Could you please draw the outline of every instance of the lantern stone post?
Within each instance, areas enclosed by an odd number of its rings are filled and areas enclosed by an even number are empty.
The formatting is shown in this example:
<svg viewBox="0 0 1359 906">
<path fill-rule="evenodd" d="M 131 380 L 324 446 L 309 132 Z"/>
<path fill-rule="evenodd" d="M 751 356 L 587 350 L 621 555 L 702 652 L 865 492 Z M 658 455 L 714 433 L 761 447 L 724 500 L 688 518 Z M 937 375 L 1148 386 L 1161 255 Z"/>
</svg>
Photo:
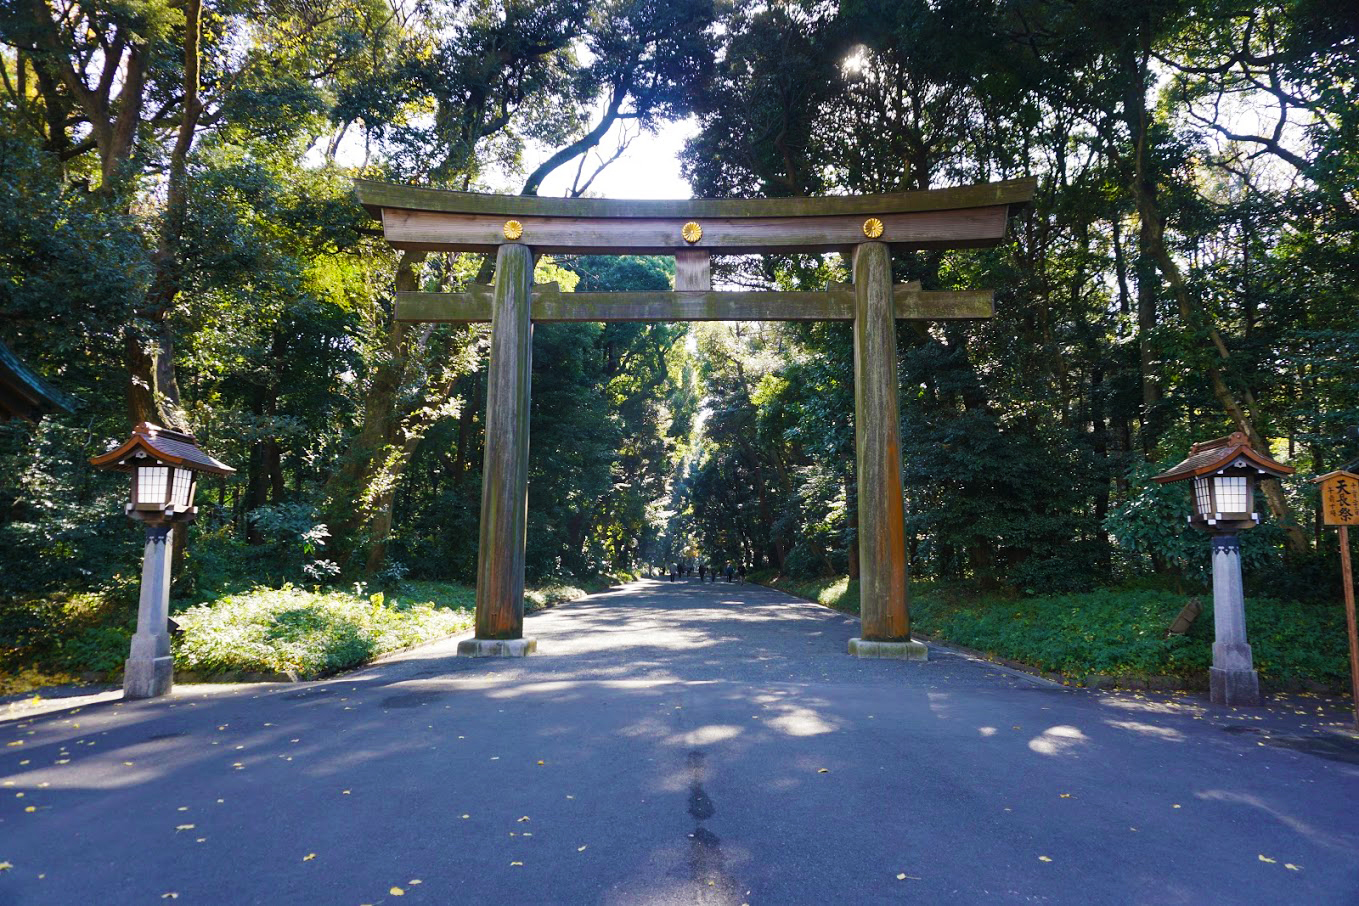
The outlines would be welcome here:
<svg viewBox="0 0 1359 906">
<path fill-rule="evenodd" d="M 1211 535 L 1215 640 L 1210 675 L 1210 696 L 1212 703 L 1233 706 L 1257 706 L 1261 704 L 1258 676 L 1247 639 L 1239 537 L 1238 533 L 1259 523 L 1259 514 L 1253 511 L 1255 484 L 1260 477 L 1276 478 L 1291 474 L 1294 470 L 1253 449 L 1244 433 L 1238 433 L 1192 445 L 1188 458 L 1152 480 L 1162 484 L 1189 480 L 1193 481 L 1194 513 L 1188 518 L 1191 525 Z"/>
<path fill-rule="evenodd" d="M 146 523 L 145 532 L 146 537 L 139 602 L 137 629 L 132 639 L 130 653 L 124 667 L 124 697 L 130 699 L 157 697 L 169 693 L 173 684 L 173 667 L 168 626 L 172 560 L 173 556 L 172 526 L 170 522 Z"/>
<path fill-rule="evenodd" d="M 126 515 L 145 525 L 145 543 L 137 627 L 124 668 L 124 697 L 128 699 L 152 698 L 170 693 L 173 685 L 173 665 L 168 624 L 173 552 L 173 524 L 193 522 L 198 510 L 193 503 L 199 473 L 226 475 L 235 472 L 198 448 L 192 435 L 172 431 L 145 422 L 138 424 L 129 440 L 90 461 L 97 468 L 131 473 L 132 479 L 131 501 L 126 504 Z"/>
<path fill-rule="evenodd" d="M 1212 572 L 1215 640 L 1213 646 L 1213 663 L 1210 669 L 1210 697 L 1213 703 L 1231 705 L 1257 705 L 1261 703 L 1257 671 L 1253 667 L 1252 651 L 1247 639 L 1239 537 L 1233 533 L 1213 535 L 1212 540 Z"/>
</svg>

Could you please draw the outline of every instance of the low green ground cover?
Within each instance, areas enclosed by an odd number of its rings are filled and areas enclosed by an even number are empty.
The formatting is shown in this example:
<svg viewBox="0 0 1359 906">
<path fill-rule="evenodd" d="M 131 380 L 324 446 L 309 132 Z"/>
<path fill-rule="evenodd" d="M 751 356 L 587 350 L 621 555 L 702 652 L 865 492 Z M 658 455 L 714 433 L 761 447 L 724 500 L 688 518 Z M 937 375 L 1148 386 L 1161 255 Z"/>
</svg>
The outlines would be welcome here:
<svg viewBox="0 0 1359 906">
<path fill-rule="evenodd" d="M 296 678 L 310 679 L 362 664 L 381 654 L 440 638 L 464 630 L 472 625 L 475 600 L 472 590 L 442 583 L 437 589 L 415 588 L 388 596 L 381 592 L 368 595 L 359 590 L 309 590 L 287 586 L 277 589 L 259 588 L 189 608 L 174 617 L 184 632 L 173 643 L 176 668 L 206 675 L 230 672 L 282 673 Z"/>
<path fill-rule="evenodd" d="M 1010 596 L 980 593 L 965 584 L 912 583 L 912 630 L 934 638 L 1080 680 L 1092 675 L 1128 677 L 1179 676 L 1201 681 L 1210 665 L 1213 621 L 1211 595 L 1199 596 L 1202 612 L 1187 635 L 1165 638 L 1165 632 L 1188 601 L 1188 596 L 1170 591 L 1144 588 L 1116 588 L 1062 595 Z M 1344 616 L 1342 605 L 1260 598 L 1247 600 L 1247 626 L 1256 666 L 1264 680 L 1276 685 L 1322 687 L 1340 692 L 1347 691 L 1349 679 Z M 843 577 L 797 581 L 762 574 L 756 580 L 853 615 L 859 613 L 858 584 Z"/>
<path fill-rule="evenodd" d="M 203 676 L 244 673 L 286 674 L 304 680 L 359 666 L 383 654 L 462 632 L 474 625 L 475 589 L 452 582 L 406 581 L 393 591 L 370 592 L 362 586 L 346 588 L 257 587 L 221 594 L 201 603 L 174 606 L 173 617 L 183 631 L 172 644 L 176 668 Z M 0 694 L 19 692 L 42 685 L 86 679 L 117 680 L 135 623 L 135 585 L 93 592 L 8 602 L 0 613 Z M 527 608 L 533 610 L 576 599 L 608 586 L 617 576 L 577 583 L 555 582 L 525 591 Z"/>
</svg>

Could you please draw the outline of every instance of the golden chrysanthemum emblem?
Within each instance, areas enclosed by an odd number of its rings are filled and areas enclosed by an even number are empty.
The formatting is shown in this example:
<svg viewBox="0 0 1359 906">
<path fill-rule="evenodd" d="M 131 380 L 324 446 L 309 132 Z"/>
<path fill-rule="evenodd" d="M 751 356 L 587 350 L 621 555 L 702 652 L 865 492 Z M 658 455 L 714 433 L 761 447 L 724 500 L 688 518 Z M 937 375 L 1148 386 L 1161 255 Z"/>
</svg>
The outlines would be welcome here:
<svg viewBox="0 0 1359 906">
<path fill-rule="evenodd" d="M 684 224 L 681 230 L 682 239 L 691 244 L 697 243 L 702 238 L 702 228 L 697 222 L 691 221 Z"/>
<path fill-rule="evenodd" d="M 503 233 L 506 239 L 511 240 L 518 240 L 523 234 L 523 226 L 518 220 L 507 220 L 503 227 Z"/>
<path fill-rule="evenodd" d="M 865 236 L 871 239 L 876 239 L 882 236 L 884 231 L 884 224 L 879 218 L 868 218 L 864 223 L 862 229 Z"/>
</svg>

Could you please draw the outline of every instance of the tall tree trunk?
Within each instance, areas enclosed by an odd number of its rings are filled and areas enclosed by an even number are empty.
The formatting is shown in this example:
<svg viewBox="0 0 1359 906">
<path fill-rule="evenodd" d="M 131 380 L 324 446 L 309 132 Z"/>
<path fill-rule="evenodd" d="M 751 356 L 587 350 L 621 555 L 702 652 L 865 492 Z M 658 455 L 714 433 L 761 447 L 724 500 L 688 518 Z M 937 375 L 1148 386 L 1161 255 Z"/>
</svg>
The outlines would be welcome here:
<svg viewBox="0 0 1359 906">
<path fill-rule="evenodd" d="M 1268 453 L 1268 445 L 1256 428 L 1252 414 L 1228 384 L 1223 370 L 1231 355 L 1224 339 L 1197 295 L 1191 291 L 1179 266 L 1171 254 L 1165 238 L 1166 218 L 1159 205 L 1154 175 L 1150 173 L 1148 147 L 1151 140 L 1148 114 L 1145 105 L 1149 51 L 1144 34 L 1142 53 L 1134 71 L 1136 90 L 1129 89 L 1129 102 L 1137 108 L 1129 113 L 1129 125 L 1133 126 L 1134 152 L 1131 188 L 1143 228 L 1140 238 L 1170 289 L 1184 327 L 1208 341 L 1212 348 L 1202 364 L 1213 394 L 1238 431 L 1244 433 L 1254 448 Z M 1309 551 L 1307 534 L 1297 522 L 1277 480 L 1267 479 L 1259 483 L 1271 514 L 1284 530 L 1289 551 L 1298 554 Z M 1248 402 L 1253 399 L 1248 389 L 1243 395 Z"/>
<path fill-rule="evenodd" d="M 1144 216 L 1140 216 L 1134 270 L 1136 283 L 1139 362 L 1142 397 L 1141 414 L 1141 442 L 1145 455 L 1153 459 L 1162 428 L 1158 408 L 1161 392 L 1155 369 L 1153 337 L 1158 321 L 1154 225 Z M 1129 72 L 1123 108 L 1126 125 L 1134 139 L 1134 166 L 1130 181 L 1139 215 L 1144 214 L 1140 199 L 1148 199 L 1154 207 L 1157 196 L 1157 185 L 1146 165 L 1146 147 L 1149 127 L 1146 100 L 1146 51 L 1139 59 L 1130 49 L 1123 60 Z"/>
<path fill-rule="evenodd" d="M 342 466 L 329 480 L 326 495 L 332 506 L 332 533 L 336 541 L 336 555 L 341 563 L 347 563 L 355 551 L 367 544 L 361 536 L 370 518 L 374 501 L 365 498 L 372 490 L 373 477 L 380 471 L 383 453 L 394 446 L 399 422 L 398 395 L 405 380 L 410 351 L 407 339 L 409 327 L 405 322 L 391 321 L 385 341 L 383 358 L 374 370 L 364 401 L 364 411 L 360 429 Z M 417 289 L 416 267 L 428 256 L 425 252 L 403 251 L 399 260 L 394 281 L 397 292 Z"/>
</svg>

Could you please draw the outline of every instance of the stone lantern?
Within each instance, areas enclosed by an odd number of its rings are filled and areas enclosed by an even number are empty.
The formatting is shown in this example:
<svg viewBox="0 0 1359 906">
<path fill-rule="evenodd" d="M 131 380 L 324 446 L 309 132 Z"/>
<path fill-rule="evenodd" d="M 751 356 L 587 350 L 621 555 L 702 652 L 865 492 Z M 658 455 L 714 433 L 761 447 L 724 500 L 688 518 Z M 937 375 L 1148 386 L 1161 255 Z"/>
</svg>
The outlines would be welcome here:
<svg viewBox="0 0 1359 906">
<path fill-rule="evenodd" d="M 191 434 L 173 431 L 145 422 L 138 424 L 129 440 L 90 461 L 93 466 L 101 469 L 128 472 L 132 475 L 131 497 L 124 509 L 128 517 L 145 524 L 146 537 L 137 626 L 124 672 L 124 696 L 129 699 L 155 697 L 169 693 L 173 683 L 168 616 L 173 544 L 171 537 L 174 523 L 191 523 L 197 514 L 194 500 L 199 474 L 229 475 L 235 471 L 201 450 Z"/>
<path fill-rule="evenodd" d="M 1261 520 L 1254 507 L 1255 486 L 1261 477 L 1282 477 L 1295 471 L 1252 448 L 1243 432 L 1238 433 L 1193 445 L 1186 460 L 1152 479 L 1161 484 L 1193 480 L 1194 511 L 1188 522 L 1211 535 L 1215 635 L 1212 666 L 1210 670 L 1210 693 L 1213 703 L 1229 705 L 1260 705 L 1258 678 L 1246 634 L 1238 532 L 1254 527 Z"/>
</svg>

